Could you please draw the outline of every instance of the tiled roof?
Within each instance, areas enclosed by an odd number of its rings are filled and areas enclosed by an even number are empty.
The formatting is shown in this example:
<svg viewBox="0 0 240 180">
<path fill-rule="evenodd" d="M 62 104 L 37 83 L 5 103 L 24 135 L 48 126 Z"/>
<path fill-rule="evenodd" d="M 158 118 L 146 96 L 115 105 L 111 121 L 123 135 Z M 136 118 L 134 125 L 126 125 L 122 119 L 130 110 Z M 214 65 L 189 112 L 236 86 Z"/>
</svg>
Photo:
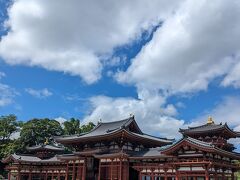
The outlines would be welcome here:
<svg viewBox="0 0 240 180">
<path fill-rule="evenodd" d="M 26 149 L 29 151 L 34 151 L 43 150 L 58 151 L 64 151 L 64 148 L 62 147 L 57 146 L 53 145 L 38 145 L 34 146 L 28 147 Z"/>
<path fill-rule="evenodd" d="M 184 141 L 189 142 L 191 144 L 193 144 L 199 147 L 199 148 L 203 148 L 207 150 L 213 151 L 217 153 L 219 153 L 233 157 L 237 158 L 235 159 L 240 159 L 240 155 L 239 153 L 226 151 L 217 147 L 216 148 L 214 144 L 202 141 L 189 137 L 184 137 L 186 138 L 183 138 L 177 142 L 172 145 L 171 145 L 161 151 L 164 153 L 165 153 L 171 149 L 175 147 Z"/>
<path fill-rule="evenodd" d="M 15 160 L 13 161 L 21 162 L 36 163 L 47 163 L 51 162 L 55 163 L 60 162 L 60 159 L 59 161 L 55 155 L 54 157 L 47 159 L 41 159 L 35 156 L 27 155 L 21 155 L 13 154 L 11 155 L 4 160 L 2 161 L 4 162 L 9 161 L 11 159 Z"/>
<path fill-rule="evenodd" d="M 236 132 L 229 128 L 227 124 L 225 123 L 226 124 L 219 123 L 221 124 L 217 124 L 211 123 L 213 124 L 205 124 L 200 126 L 192 127 L 188 127 L 188 129 L 180 129 L 179 131 L 183 134 L 201 133 L 213 132 L 220 131 L 224 129 L 225 129 L 232 134 L 232 135 L 237 137 L 240 136 L 240 133 L 238 132 Z"/>
<path fill-rule="evenodd" d="M 143 138 L 154 140 L 156 141 L 160 141 L 166 143 L 173 143 L 174 139 L 170 139 L 157 137 L 146 134 L 139 134 L 131 132 L 130 133 Z"/>
<path fill-rule="evenodd" d="M 132 117 L 119 121 L 103 123 L 98 124 L 93 130 L 87 133 L 78 135 L 68 136 L 55 137 L 55 140 L 58 142 L 62 143 L 62 142 L 78 140 L 85 139 L 89 140 L 89 138 L 95 137 L 99 138 L 101 136 L 107 136 L 116 133 L 121 132 L 119 131 L 124 130 L 128 133 L 132 135 L 151 140 L 152 141 L 160 141 L 163 143 L 171 143 L 174 141 L 171 139 L 161 138 L 152 136 L 145 134 L 140 131 L 139 132 L 139 133 L 129 131 L 127 128 L 131 123 L 135 123 L 134 117 Z"/>
<path fill-rule="evenodd" d="M 134 158 L 144 158 L 159 157 L 170 157 L 166 155 L 161 152 L 161 148 L 151 148 L 145 151 L 133 152 L 135 153 L 131 154 L 131 157 Z"/>
<path fill-rule="evenodd" d="M 90 132 L 77 135 L 63 136 L 59 137 L 55 137 L 56 140 L 62 140 L 60 139 L 66 140 L 70 140 L 79 139 L 83 138 L 88 137 L 100 136 L 110 134 L 117 131 L 130 124 L 134 119 L 131 117 L 123 120 L 111 122 L 100 123 L 92 130 Z"/>
</svg>

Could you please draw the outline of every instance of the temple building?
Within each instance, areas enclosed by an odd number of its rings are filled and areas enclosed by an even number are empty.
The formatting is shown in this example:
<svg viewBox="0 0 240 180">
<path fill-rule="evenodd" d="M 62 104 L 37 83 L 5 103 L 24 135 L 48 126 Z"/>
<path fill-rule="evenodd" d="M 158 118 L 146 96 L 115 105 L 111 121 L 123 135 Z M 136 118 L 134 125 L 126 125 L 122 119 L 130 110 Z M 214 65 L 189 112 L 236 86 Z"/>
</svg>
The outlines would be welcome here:
<svg viewBox="0 0 240 180">
<path fill-rule="evenodd" d="M 64 153 L 62 148 L 48 145 L 32 147 L 28 149 L 31 155 L 11 155 L 2 161 L 7 164 L 6 168 L 9 172 L 9 179 L 38 179 L 47 180 L 53 179 L 76 180 L 214 180 L 236 180 L 235 174 L 239 169 L 238 161 L 240 160 L 240 154 L 234 152 L 234 146 L 227 141 L 231 138 L 236 138 L 240 137 L 240 133 L 234 131 L 225 124 L 215 124 L 212 118 L 208 119 L 207 123 L 201 126 L 191 127 L 179 130 L 183 137 L 179 140 L 157 137 L 143 133 L 137 124 L 133 116 L 120 121 L 103 123 L 99 123 L 94 129 L 87 133 L 68 136 L 54 137 L 56 142 L 72 150 L 72 153 L 68 154 Z"/>
</svg>

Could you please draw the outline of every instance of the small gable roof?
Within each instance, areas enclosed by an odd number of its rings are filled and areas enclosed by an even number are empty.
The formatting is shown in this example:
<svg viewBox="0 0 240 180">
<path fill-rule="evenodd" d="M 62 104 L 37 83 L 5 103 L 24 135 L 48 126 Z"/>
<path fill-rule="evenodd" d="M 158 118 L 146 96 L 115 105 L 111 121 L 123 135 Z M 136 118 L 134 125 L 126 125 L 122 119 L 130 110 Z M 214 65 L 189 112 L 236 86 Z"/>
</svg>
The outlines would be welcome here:
<svg viewBox="0 0 240 180">
<path fill-rule="evenodd" d="M 57 146 L 53 145 L 47 145 L 41 144 L 43 145 L 30 146 L 32 147 L 27 147 L 25 148 L 29 151 L 36 151 L 34 152 L 38 151 L 42 151 L 44 150 L 51 151 L 64 151 L 64 148 L 62 147 Z"/>
<path fill-rule="evenodd" d="M 239 153 L 226 151 L 215 146 L 214 144 L 202 141 L 190 137 L 187 137 L 183 138 L 174 144 L 169 146 L 166 148 L 162 150 L 162 153 L 171 155 L 172 153 L 178 149 L 184 144 L 186 144 L 200 150 L 209 152 L 213 152 L 217 154 L 225 155 L 225 156 L 234 158 L 239 160 L 240 159 L 240 155 Z"/>
<path fill-rule="evenodd" d="M 55 155 L 54 157 L 47 159 L 43 159 L 43 160 L 35 156 L 27 155 L 21 155 L 14 154 L 10 155 L 3 160 L 2 161 L 3 163 L 7 163 L 12 161 L 15 162 L 20 162 L 35 163 L 47 163 L 51 162 L 56 163 L 60 162 L 60 159 L 59 161 Z"/>
</svg>

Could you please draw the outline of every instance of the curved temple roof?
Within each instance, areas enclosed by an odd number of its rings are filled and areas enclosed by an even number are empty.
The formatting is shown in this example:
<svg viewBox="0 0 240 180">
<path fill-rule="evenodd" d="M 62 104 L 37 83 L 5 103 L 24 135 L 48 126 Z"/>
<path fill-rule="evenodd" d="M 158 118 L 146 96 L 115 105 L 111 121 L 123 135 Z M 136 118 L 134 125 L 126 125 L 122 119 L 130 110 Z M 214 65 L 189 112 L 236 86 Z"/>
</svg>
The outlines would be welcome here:
<svg viewBox="0 0 240 180">
<path fill-rule="evenodd" d="M 64 148 L 62 147 L 51 145 L 46 145 L 42 144 L 44 145 L 39 145 L 28 147 L 25 148 L 29 151 L 40 151 L 44 150 L 53 151 L 64 151 Z"/>
<path fill-rule="evenodd" d="M 123 120 L 117 121 L 112 122 L 100 123 L 91 131 L 87 133 L 83 134 L 75 135 L 71 136 L 67 136 L 55 137 L 55 140 L 60 143 L 66 143 L 70 142 L 72 143 L 78 141 L 89 141 L 89 140 L 97 138 L 98 140 L 101 138 L 105 138 L 111 135 L 115 135 L 124 131 L 125 134 L 130 136 L 132 137 L 136 137 L 141 139 L 145 139 L 151 141 L 153 141 L 164 144 L 171 144 L 173 141 L 173 139 L 162 138 L 156 137 L 149 135 L 143 133 L 138 126 L 133 116 L 131 117 Z"/>
<path fill-rule="evenodd" d="M 189 137 L 184 137 L 186 138 L 183 138 L 174 144 L 162 150 L 162 153 L 165 154 L 171 154 L 171 152 L 177 149 L 178 149 L 179 146 L 181 146 L 181 144 L 188 143 L 190 145 L 197 147 L 198 149 L 202 149 L 210 152 L 214 152 L 218 154 L 222 154 L 230 157 L 234 157 L 239 160 L 240 159 L 240 155 L 239 153 L 226 151 L 215 146 L 214 144 L 202 141 Z"/>
<path fill-rule="evenodd" d="M 12 161 L 17 162 L 35 163 L 60 163 L 61 161 L 55 156 L 51 158 L 47 159 L 41 159 L 35 156 L 23 155 L 21 155 L 13 154 L 9 156 L 2 161 L 3 163 L 7 163 Z"/>
<path fill-rule="evenodd" d="M 222 133 L 223 130 L 226 130 L 232 138 L 233 137 L 240 137 L 240 132 L 236 132 L 231 129 L 227 124 L 228 123 L 222 124 L 208 123 L 200 126 L 192 127 L 188 127 L 188 129 L 181 129 L 178 131 L 184 135 L 195 134 L 202 134 L 211 132 L 215 132 L 217 131 Z"/>
</svg>

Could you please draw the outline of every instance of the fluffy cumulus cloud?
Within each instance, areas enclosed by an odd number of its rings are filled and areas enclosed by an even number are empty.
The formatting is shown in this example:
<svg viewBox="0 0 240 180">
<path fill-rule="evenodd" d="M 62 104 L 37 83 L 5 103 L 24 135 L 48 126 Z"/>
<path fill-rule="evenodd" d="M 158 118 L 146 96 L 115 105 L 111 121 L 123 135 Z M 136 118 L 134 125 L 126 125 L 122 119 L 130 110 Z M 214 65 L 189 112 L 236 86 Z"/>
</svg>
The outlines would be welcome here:
<svg viewBox="0 0 240 180">
<path fill-rule="evenodd" d="M 46 88 L 42 89 L 38 89 L 26 88 L 25 91 L 29 94 L 37 98 L 41 98 L 40 99 L 48 97 L 53 95 L 53 93 Z"/>
<path fill-rule="evenodd" d="M 90 98 L 90 102 L 92 106 L 92 110 L 90 114 L 84 118 L 85 123 L 89 121 L 95 121 L 95 123 L 101 119 L 103 122 L 112 121 L 128 118 L 130 114 L 134 114 L 136 120 L 142 129 L 146 132 L 157 135 L 167 137 L 179 137 L 180 135 L 178 132 L 179 128 L 184 125 L 184 121 L 174 118 L 177 114 L 177 110 L 175 108 L 172 104 L 166 104 L 166 99 L 156 93 L 142 92 L 138 99 L 130 98 L 112 98 L 104 96 L 98 96 Z M 166 128 L 170 125 L 168 124 L 171 123 L 171 128 Z"/>
<path fill-rule="evenodd" d="M 4 23 L 9 30 L 6 36 L 2 37 L 0 44 L 0 54 L 8 64 L 23 64 L 31 66 L 39 66 L 50 70 L 54 70 L 80 76 L 88 83 L 92 83 L 98 80 L 101 76 L 101 71 L 103 67 L 102 57 L 111 56 L 113 49 L 137 39 L 143 30 L 149 30 L 162 20 L 164 20 L 177 6 L 178 2 L 173 0 L 167 2 L 162 0 L 144 1 L 136 1 L 138 0 L 129 1 L 125 0 L 121 1 L 113 1 L 109 0 L 99 1 L 86 1 L 72 0 L 68 1 L 62 0 L 34 0 L 30 1 L 26 0 L 16 0 L 8 10 L 9 20 Z"/>
<path fill-rule="evenodd" d="M 212 1 L 202 0 L 198 1 L 186 0 L 181 5 L 173 16 L 167 18 L 162 27 L 157 30 L 152 39 L 133 60 L 131 65 L 126 72 L 121 72 L 116 75 L 119 82 L 126 83 L 130 83 L 142 87 L 146 87 L 150 88 L 155 87 L 173 93 L 195 92 L 201 90 L 206 90 L 210 82 L 217 77 L 225 77 L 221 85 L 232 85 L 239 86 L 240 74 L 240 60 L 239 56 L 240 50 L 240 44 L 238 40 L 240 36 L 240 10 L 240 2 L 235 0 L 230 3 L 224 0 L 216 1 Z"/>
</svg>

